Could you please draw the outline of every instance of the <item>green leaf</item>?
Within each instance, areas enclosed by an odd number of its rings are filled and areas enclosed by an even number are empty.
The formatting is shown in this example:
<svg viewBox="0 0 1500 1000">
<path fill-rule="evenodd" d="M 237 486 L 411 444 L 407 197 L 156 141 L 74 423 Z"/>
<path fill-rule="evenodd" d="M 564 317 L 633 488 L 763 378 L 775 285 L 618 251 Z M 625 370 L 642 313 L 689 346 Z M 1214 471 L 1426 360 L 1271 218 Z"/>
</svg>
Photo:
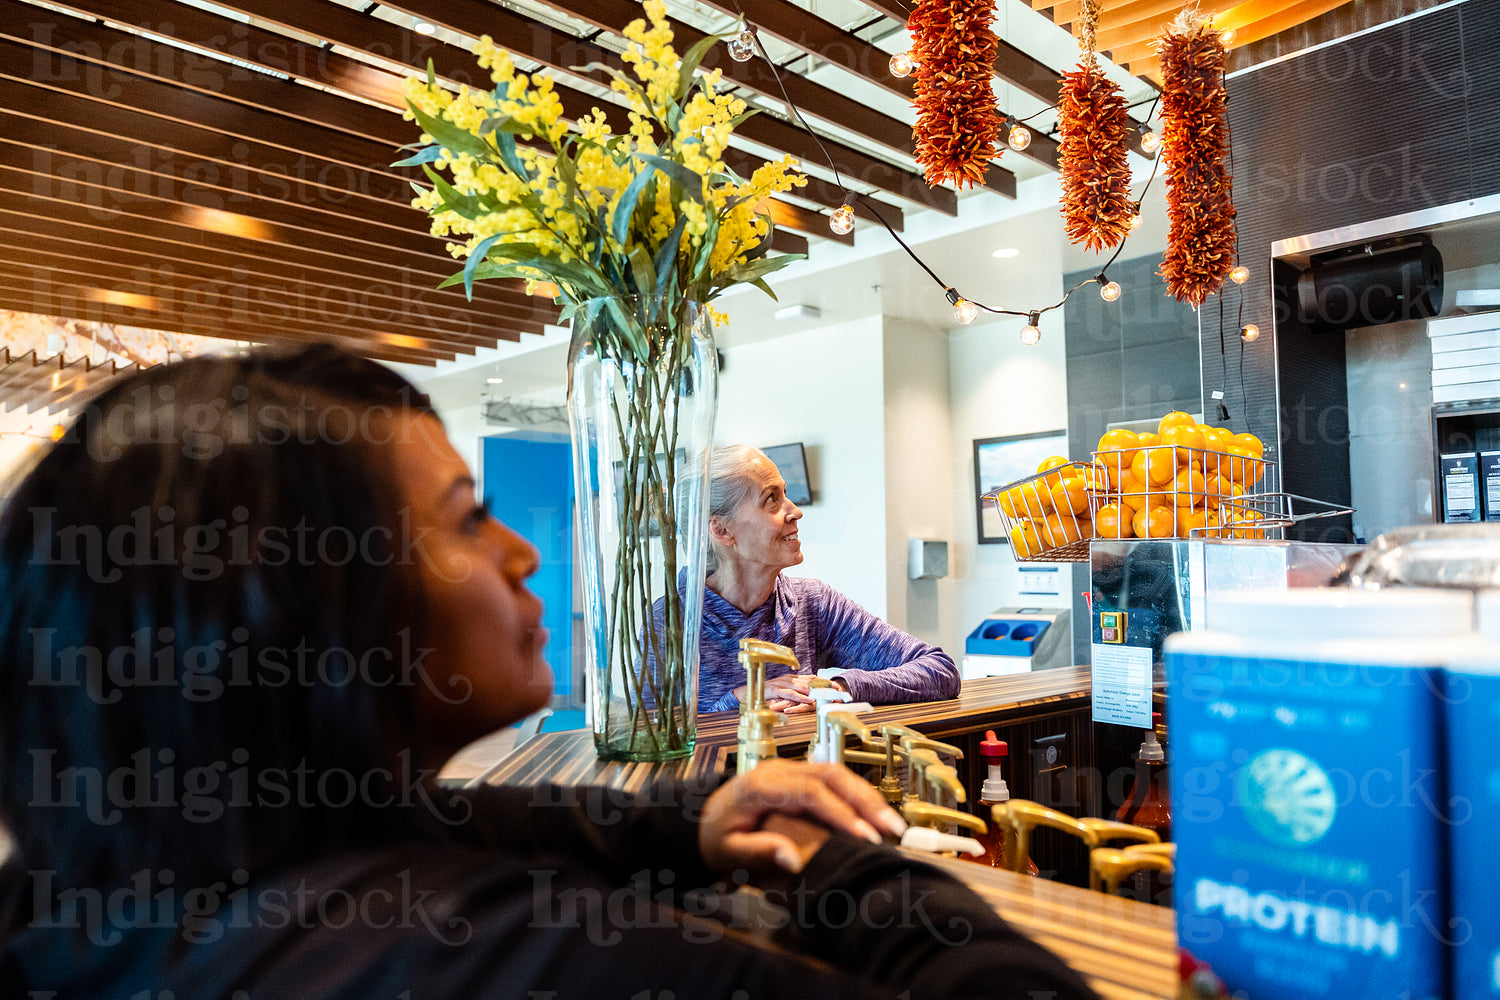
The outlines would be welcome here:
<svg viewBox="0 0 1500 1000">
<path fill-rule="evenodd" d="M 649 360 L 650 348 L 644 333 L 632 319 L 618 296 L 611 295 L 606 298 L 605 305 L 618 324 L 618 330 L 637 359 Z"/>
<path fill-rule="evenodd" d="M 497 132 L 495 136 L 496 149 L 502 161 L 516 176 L 528 181 L 532 178 L 525 166 L 524 162 L 518 157 L 516 139 L 514 134 L 505 132 Z"/>
<path fill-rule="evenodd" d="M 443 151 L 441 145 L 433 144 L 423 148 L 417 153 L 409 157 L 392 163 L 391 167 L 402 167 L 413 166 L 433 162 L 441 156 Z"/>
<path fill-rule="evenodd" d="M 775 301 L 779 300 L 770 286 L 765 282 L 763 278 L 756 278 L 749 282 L 751 284 L 760 289 Z"/>
<path fill-rule="evenodd" d="M 682 59 L 676 96 L 676 102 L 680 104 L 685 102 L 693 84 L 695 71 L 710 50 L 728 36 L 722 35 L 707 35 L 691 47 Z"/>
<path fill-rule="evenodd" d="M 622 246 L 626 245 L 630 225 L 638 202 L 646 186 L 654 177 L 655 169 L 646 169 L 637 174 L 622 196 L 615 209 L 612 218 L 610 232 L 616 243 Z"/>
<path fill-rule="evenodd" d="M 649 307 L 647 300 L 656 286 L 656 275 L 649 252 L 641 244 L 636 244 L 631 250 L 628 258 L 634 275 L 636 293 L 642 300 L 642 305 Z"/>
<path fill-rule="evenodd" d="M 756 260 L 748 261 L 730 268 L 716 276 L 716 283 L 724 287 L 740 283 L 755 283 L 765 276 L 804 258 L 802 254 L 785 254 L 774 257 L 766 257 Z"/>
<path fill-rule="evenodd" d="M 761 113 L 761 109 L 750 109 L 732 117 L 729 121 L 730 127 L 738 127 L 741 123 L 758 114 Z"/>
<path fill-rule="evenodd" d="M 433 60 L 429 57 L 426 67 L 426 78 L 429 88 L 437 87 L 437 80 Z"/>
<path fill-rule="evenodd" d="M 423 163 L 422 168 L 444 201 L 444 209 L 453 211 L 467 219 L 476 219 L 483 211 L 483 207 L 477 198 L 459 192 L 429 165 Z"/>
<path fill-rule="evenodd" d="M 679 246 L 687 221 L 687 217 L 679 213 L 677 220 L 670 234 L 659 250 L 655 260 L 655 267 L 657 275 L 656 296 L 659 300 L 666 295 L 668 283 L 676 272 L 678 263 Z"/>
<path fill-rule="evenodd" d="M 435 118 L 420 110 L 408 101 L 408 105 L 420 127 L 439 144 L 454 152 L 487 158 L 492 151 L 484 141 L 465 130 L 440 117 Z"/>
<path fill-rule="evenodd" d="M 687 194 L 700 204 L 704 202 L 703 191 L 703 179 L 701 175 L 691 170 L 684 165 L 668 159 L 650 154 L 636 153 L 635 157 L 654 166 L 658 170 L 670 177 L 676 184 L 680 185 Z"/>
<path fill-rule="evenodd" d="M 480 128 L 481 135 L 490 135 L 496 132 L 516 135 L 523 134 L 534 134 L 534 127 L 520 123 L 512 116 L 493 116 L 485 119 Z"/>
<path fill-rule="evenodd" d="M 467 260 L 463 271 L 464 285 L 467 298 L 472 301 L 473 292 L 474 272 L 478 265 L 485 261 L 490 247 L 503 237 L 500 233 L 487 238 L 479 243 L 470 254 Z"/>
</svg>

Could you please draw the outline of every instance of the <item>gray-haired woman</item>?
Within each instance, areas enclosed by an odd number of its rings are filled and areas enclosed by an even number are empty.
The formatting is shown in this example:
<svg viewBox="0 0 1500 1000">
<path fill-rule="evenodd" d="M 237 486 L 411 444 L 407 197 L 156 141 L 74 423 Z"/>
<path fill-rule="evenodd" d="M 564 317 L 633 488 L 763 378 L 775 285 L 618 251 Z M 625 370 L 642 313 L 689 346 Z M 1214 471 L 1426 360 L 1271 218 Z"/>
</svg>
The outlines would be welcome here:
<svg viewBox="0 0 1500 1000">
<path fill-rule="evenodd" d="M 809 679 L 822 669 L 842 669 L 834 683 L 862 702 L 891 703 L 955 698 L 960 688 L 960 675 L 950 655 L 877 618 L 852 600 L 818 580 L 785 576 L 783 571 L 804 561 L 799 535 L 800 509 L 786 496 L 785 483 L 774 463 L 757 449 L 743 444 L 714 449 L 709 484 L 709 555 L 700 646 L 699 711 L 735 709 L 745 692 L 743 670 L 737 662 L 739 640 L 750 636 L 792 647 L 801 665 L 797 672 L 772 666 L 765 687 L 769 708 L 791 712 L 810 711 Z"/>
</svg>

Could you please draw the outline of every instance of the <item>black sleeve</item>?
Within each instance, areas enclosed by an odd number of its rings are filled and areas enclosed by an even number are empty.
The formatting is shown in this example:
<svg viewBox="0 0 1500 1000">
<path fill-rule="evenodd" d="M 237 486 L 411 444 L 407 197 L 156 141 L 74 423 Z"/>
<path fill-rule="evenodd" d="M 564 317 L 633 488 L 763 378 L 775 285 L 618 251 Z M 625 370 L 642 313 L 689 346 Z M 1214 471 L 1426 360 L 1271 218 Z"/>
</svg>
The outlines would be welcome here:
<svg viewBox="0 0 1500 1000">
<path fill-rule="evenodd" d="M 712 777 L 700 783 L 669 781 L 650 784 L 635 794 L 597 786 L 540 785 L 532 787 L 487 786 L 455 792 L 437 804 L 453 838 L 464 845 L 485 849 L 500 849 L 517 855 L 560 854 L 605 876 L 624 879 L 643 869 L 673 869 L 680 890 L 713 884 L 715 877 L 702 863 L 697 840 L 698 824 L 705 801 L 723 779 Z"/>
</svg>

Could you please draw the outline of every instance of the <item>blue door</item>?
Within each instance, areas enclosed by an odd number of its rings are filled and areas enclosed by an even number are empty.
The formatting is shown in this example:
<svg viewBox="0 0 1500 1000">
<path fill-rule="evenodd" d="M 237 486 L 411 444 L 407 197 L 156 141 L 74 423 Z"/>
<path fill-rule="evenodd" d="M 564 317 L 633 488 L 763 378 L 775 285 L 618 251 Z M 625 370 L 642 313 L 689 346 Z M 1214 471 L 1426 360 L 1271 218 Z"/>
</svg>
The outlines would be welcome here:
<svg viewBox="0 0 1500 1000">
<path fill-rule="evenodd" d="M 581 702 L 582 690 L 574 691 L 573 642 L 573 537 L 572 522 L 573 492 L 571 444 L 565 435 L 532 435 L 523 440 L 512 434 L 485 438 L 483 442 L 483 492 L 495 517 L 532 543 L 540 553 L 540 568 L 528 584 L 544 603 L 543 623 L 550 633 L 545 655 L 555 677 L 555 703 Z"/>
</svg>

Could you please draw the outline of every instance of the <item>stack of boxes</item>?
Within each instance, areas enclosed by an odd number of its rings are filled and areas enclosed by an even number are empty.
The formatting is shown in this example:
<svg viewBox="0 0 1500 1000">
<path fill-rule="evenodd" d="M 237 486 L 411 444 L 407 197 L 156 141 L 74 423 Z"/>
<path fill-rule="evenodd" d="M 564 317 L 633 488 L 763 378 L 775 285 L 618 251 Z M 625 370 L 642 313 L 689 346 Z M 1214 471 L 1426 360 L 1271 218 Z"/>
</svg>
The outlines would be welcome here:
<svg viewBox="0 0 1500 1000">
<path fill-rule="evenodd" d="M 1226 595 L 1209 605 L 1208 631 L 1176 635 L 1167 641 L 1168 717 L 1173 747 L 1173 817 L 1178 846 L 1175 902 L 1181 946 L 1211 964 L 1231 989 L 1258 1000 L 1323 997 L 1388 998 L 1392 1000 L 1500 996 L 1500 878 L 1489 842 L 1500 827 L 1500 774 L 1494 746 L 1500 715 L 1500 595 L 1479 601 L 1495 625 L 1489 641 L 1475 635 L 1475 601 L 1467 591 L 1399 590 L 1314 590 Z"/>
</svg>

